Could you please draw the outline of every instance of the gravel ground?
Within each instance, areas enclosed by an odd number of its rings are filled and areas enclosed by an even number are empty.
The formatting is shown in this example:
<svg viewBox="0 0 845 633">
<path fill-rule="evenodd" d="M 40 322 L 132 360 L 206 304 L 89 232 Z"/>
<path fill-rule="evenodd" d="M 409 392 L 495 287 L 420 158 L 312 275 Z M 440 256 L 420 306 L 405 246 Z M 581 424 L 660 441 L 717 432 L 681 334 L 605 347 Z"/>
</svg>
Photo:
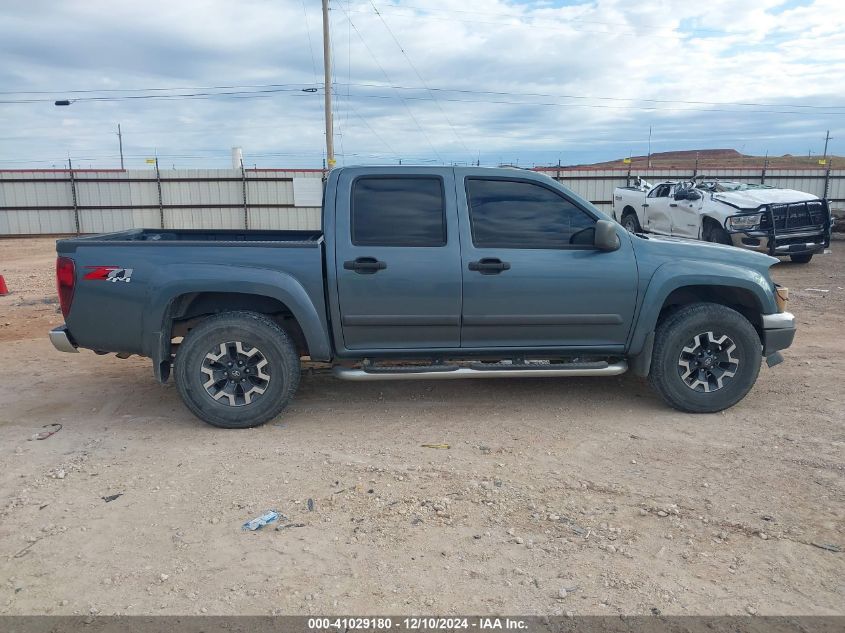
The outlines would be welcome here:
<svg viewBox="0 0 845 633">
<path fill-rule="evenodd" d="M 53 245 L 51 239 L 0 240 L 0 268 L 13 294 L 0 298 L 0 351 L 6 361 L 0 432 L 0 614 L 253 614 L 364 613 L 677 614 L 845 614 L 845 553 L 830 551 L 845 547 L 845 391 L 845 241 L 808 265 L 777 264 L 774 277 L 789 287 L 800 330 L 784 364 L 762 371 L 755 389 L 741 404 L 719 415 L 684 415 L 669 409 L 637 378 L 379 383 L 343 383 L 319 372 L 306 373 L 294 404 L 280 419 L 255 430 L 225 431 L 205 425 L 185 411 L 172 384 L 157 385 L 148 360 L 55 353 L 45 337 L 47 328 L 61 321 L 53 295 Z M 272 508 L 284 514 L 281 530 L 241 531 L 241 523 Z M 28 440 L 45 425 L 60 423 L 63 429 L 45 441 Z M 445 442 L 449 449 L 422 447 Z"/>
</svg>

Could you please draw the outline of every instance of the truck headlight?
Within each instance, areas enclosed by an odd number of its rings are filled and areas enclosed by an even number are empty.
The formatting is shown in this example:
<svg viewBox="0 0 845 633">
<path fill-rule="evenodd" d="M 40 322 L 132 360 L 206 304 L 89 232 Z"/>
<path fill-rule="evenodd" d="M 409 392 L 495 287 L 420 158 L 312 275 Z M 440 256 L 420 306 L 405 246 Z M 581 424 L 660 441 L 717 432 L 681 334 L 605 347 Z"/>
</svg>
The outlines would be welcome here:
<svg viewBox="0 0 845 633">
<path fill-rule="evenodd" d="M 738 231 L 751 230 L 756 228 L 760 223 L 762 215 L 761 213 L 754 213 L 756 214 L 731 216 L 727 219 L 726 223 L 728 230 Z"/>
</svg>

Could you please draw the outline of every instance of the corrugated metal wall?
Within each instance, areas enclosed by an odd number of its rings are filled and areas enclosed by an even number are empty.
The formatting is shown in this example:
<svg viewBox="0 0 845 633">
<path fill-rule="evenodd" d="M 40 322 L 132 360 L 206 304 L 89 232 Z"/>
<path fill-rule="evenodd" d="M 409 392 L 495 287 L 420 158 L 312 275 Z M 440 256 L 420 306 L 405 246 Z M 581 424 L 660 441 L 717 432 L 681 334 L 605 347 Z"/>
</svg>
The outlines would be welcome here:
<svg viewBox="0 0 845 633">
<path fill-rule="evenodd" d="M 108 232 L 136 228 L 316 229 L 320 227 L 319 187 L 298 187 L 309 196 L 296 193 L 295 182 L 322 178 L 322 170 L 172 170 L 162 171 L 150 170 L 78 170 L 0 171 L 0 235 L 31 235 Z"/>
<path fill-rule="evenodd" d="M 31 235 L 110 232 L 132 228 L 191 228 L 320 229 L 319 187 L 309 187 L 305 179 L 323 178 L 321 170 L 164 170 L 82 170 L 0 171 L 0 235 Z M 545 168 L 541 170 L 608 212 L 612 207 L 613 189 L 639 176 L 651 182 L 691 178 L 689 170 L 598 170 Z M 765 173 L 765 184 L 808 192 L 822 197 L 827 183 L 827 196 L 835 209 L 845 208 L 845 170 L 773 170 Z M 707 176 L 753 183 L 760 183 L 764 176 L 759 169 L 707 170 Z"/>
</svg>

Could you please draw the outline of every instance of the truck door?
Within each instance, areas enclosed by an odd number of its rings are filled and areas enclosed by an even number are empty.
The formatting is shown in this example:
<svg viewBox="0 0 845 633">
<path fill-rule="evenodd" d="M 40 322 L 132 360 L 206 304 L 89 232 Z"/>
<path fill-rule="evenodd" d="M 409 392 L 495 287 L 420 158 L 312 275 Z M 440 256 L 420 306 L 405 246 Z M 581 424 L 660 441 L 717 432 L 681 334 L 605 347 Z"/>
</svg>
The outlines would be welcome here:
<svg viewBox="0 0 845 633">
<path fill-rule="evenodd" d="M 571 198 L 553 182 L 516 176 L 493 177 L 483 171 L 466 170 L 458 198 L 461 227 L 463 289 L 463 321 L 460 344 L 465 348 L 511 347 L 599 347 L 618 352 L 624 347 L 635 308 L 637 283 L 637 270 L 630 236 L 622 235 L 620 248 L 612 252 L 599 251 L 592 245 L 596 215 Z"/>
<path fill-rule="evenodd" d="M 646 220 L 646 230 L 658 234 L 671 235 L 670 201 L 670 193 L 672 186 L 670 183 L 663 183 L 656 186 L 649 191 L 644 202 L 644 213 Z"/>
<path fill-rule="evenodd" d="M 453 170 L 449 168 L 361 169 L 344 169 L 339 179 L 336 218 L 335 263 L 342 335 L 345 347 L 351 350 L 434 348 L 455 348 L 459 346 L 461 303 L 460 251 Z"/>
<path fill-rule="evenodd" d="M 703 204 L 703 196 L 699 190 L 687 188 L 677 189 L 673 194 L 673 198 L 670 203 L 672 226 L 672 236 L 692 238 L 699 238 L 701 225 L 701 208 Z M 688 199 L 689 191 L 693 192 L 699 196 L 697 199 Z M 680 199 L 674 197 L 680 191 L 686 193 L 687 197 L 682 195 Z"/>
</svg>

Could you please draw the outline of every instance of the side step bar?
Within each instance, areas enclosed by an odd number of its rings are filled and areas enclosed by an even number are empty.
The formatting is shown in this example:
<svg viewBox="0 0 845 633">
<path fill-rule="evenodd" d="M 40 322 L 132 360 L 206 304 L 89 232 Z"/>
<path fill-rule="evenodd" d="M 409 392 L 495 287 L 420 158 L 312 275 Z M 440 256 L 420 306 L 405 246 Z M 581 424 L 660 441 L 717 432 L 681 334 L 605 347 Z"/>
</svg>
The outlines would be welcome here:
<svg viewBox="0 0 845 633">
<path fill-rule="evenodd" d="M 515 366 L 495 365 L 491 368 L 481 368 L 484 364 L 476 363 L 468 367 L 448 366 L 449 369 L 422 367 L 417 371 L 410 367 L 396 367 L 394 371 L 389 371 L 389 367 L 380 368 L 376 371 L 338 366 L 333 367 L 333 375 L 340 379 L 353 381 L 400 380 L 435 380 L 477 378 L 526 378 L 549 377 L 614 376 L 625 373 L 628 368 L 627 362 L 622 360 L 611 364 L 606 362 L 561 364 L 557 365 L 519 365 Z"/>
</svg>

